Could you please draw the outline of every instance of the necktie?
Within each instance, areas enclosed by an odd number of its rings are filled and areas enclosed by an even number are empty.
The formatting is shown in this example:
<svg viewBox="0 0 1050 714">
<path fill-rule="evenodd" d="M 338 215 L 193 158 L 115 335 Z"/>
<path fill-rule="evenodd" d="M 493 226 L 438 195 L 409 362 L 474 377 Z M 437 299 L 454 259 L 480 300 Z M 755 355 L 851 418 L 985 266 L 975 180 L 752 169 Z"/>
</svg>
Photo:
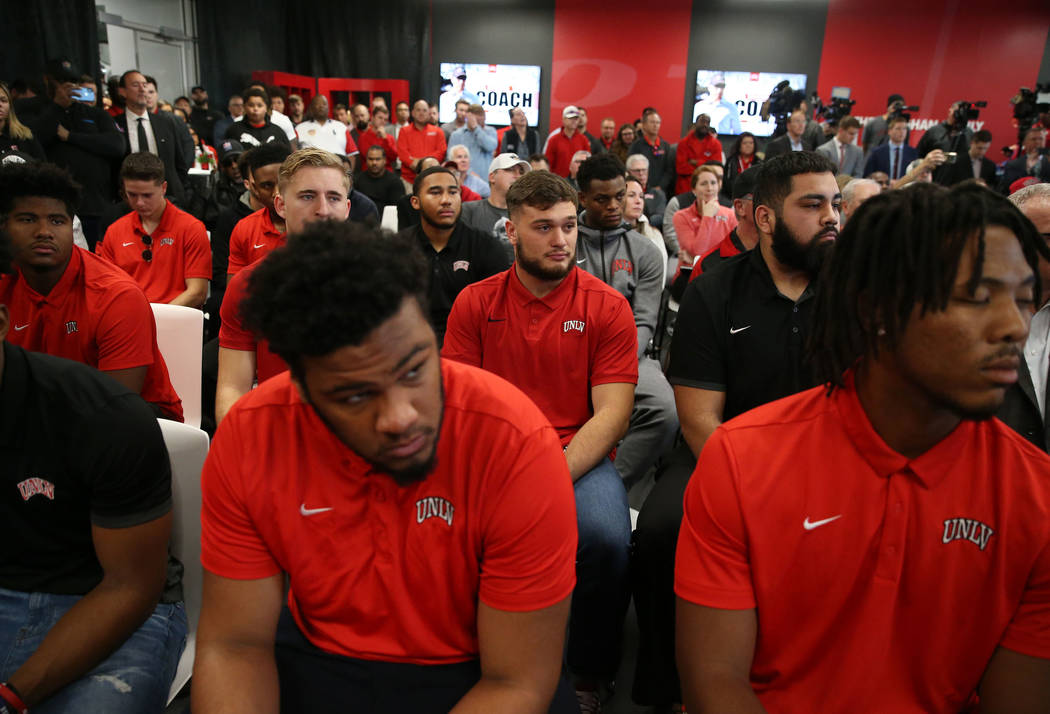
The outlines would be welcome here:
<svg viewBox="0 0 1050 714">
<path fill-rule="evenodd" d="M 145 118 L 140 117 L 137 121 L 138 123 L 137 131 L 138 151 L 141 152 L 149 152 L 148 139 L 144 125 Z"/>
<path fill-rule="evenodd" d="M 893 171 L 892 179 L 900 178 L 901 172 L 901 147 L 897 146 L 894 150 L 895 155 L 894 162 L 895 165 Z"/>
<path fill-rule="evenodd" d="M 840 155 L 840 167 L 839 165 L 840 171 L 844 167 L 845 153 L 845 146 L 841 144 L 839 145 Z"/>
</svg>

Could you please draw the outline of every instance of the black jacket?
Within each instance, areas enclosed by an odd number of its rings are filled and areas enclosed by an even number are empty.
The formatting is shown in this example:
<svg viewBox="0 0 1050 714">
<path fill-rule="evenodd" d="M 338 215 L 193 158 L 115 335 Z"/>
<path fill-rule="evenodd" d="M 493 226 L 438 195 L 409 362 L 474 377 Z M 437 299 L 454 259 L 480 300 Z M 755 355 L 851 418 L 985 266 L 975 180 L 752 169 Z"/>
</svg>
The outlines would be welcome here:
<svg viewBox="0 0 1050 714">
<path fill-rule="evenodd" d="M 188 171 L 192 163 L 192 156 L 186 156 L 181 134 L 176 124 L 177 118 L 164 112 L 148 115 L 157 145 L 157 152 L 165 167 L 165 179 L 168 185 L 168 195 L 176 204 L 181 204 L 185 201 L 188 182 Z M 123 113 L 114 118 L 118 129 L 124 134 L 124 154 L 127 155 L 131 150 L 130 140 L 127 135 L 127 115 Z"/>
<path fill-rule="evenodd" d="M 1039 411 L 1031 376 L 1026 361 L 1023 357 L 1020 361 L 1018 382 L 1007 390 L 1004 401 L 997 415 L 1004 422 L 1026 439 L 1042 450 L 1047 451 L 1050 440 L 1050 430 Z M 1047 386 L 1050 393 L 1050 381 Z"/>
</svg>

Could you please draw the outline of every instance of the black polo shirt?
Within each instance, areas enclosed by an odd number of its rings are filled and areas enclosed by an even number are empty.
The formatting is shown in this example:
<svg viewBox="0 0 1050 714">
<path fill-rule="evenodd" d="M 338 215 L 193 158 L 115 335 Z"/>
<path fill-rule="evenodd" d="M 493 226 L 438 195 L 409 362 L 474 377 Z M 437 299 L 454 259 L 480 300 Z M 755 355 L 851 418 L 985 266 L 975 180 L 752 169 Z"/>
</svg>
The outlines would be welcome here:
<svg viewBox="0 0 1050 714">
<path fill-rule="evenodd" d="M 459 220 L 446 245 L 440 252 L 434 250 L 420 225 L 407 228 L 399 234 L 412 237 L 417 241 L 430 266 L 430 281 L 428 293 L 431 324 L 438 338 L 438 345 L 442 345 L 449 313 L 456 298 L 462 289 L 469 285 L 509 268 L 510 264 L 499 240 L 491 234 L 470 227 Z"/>
<path fill-rule="evenodd" d="M 103 575 L 92 541 L 92 525 L 111 529 L 133 527 L 159 518 L 171 510 L 171 471 L 167 453 L 157 419 L 142 399 L 112 379 L 81 363 L 30 352 L 3 342 L 4 365 L 0 394 L 0 449 L 4 455 L 0 469 L 0 511 L 5 535 L 0 541 L 0 587 L 19 591 L 82 595 L 98 585 Z"/>
<path fill-rule="evenodd" d="M 723 422 L 752 408 L 817 385 L 811 366 L 804 360 L 804 345 L 813 303 L 814 284 L 810 283 L 797 303 L 778 292 L 760 249 L 756 249 L 728 259 L 716 270 L 705 272 L 689 285 L 684 294 L 678 314 L 671 349 L 668 376 L 670 384 L 726 392 Z"/>
</svg>

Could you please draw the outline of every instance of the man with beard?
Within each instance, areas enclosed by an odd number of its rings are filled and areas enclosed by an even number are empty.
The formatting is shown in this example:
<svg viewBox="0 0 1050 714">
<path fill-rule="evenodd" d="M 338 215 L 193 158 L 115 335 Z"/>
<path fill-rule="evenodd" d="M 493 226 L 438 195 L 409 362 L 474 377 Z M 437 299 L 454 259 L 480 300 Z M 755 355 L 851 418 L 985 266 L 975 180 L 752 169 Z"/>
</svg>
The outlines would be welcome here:
<svg viewBox="0 0 1050 714">
<path fill-rule="evenodd" d="M 360 172 L 354 176 L 354 188 L 373 201 L 380 213 L 389 205 L 396 205 L 399 200 L 405 196 L 404 188 L 400 178 L 387 168 L 386 156 L 381 145 L 375 144 L 368 148 L 365 154 L 365 171 Z"/>
<path fill-rule="evenodd" d="M 231 277 L 242 269 L 285 243 L 285 222 L 274 206 L 280 166 L 291 153 L 290 148 L 282 144 L 268 144 L 251 149 L 247 162 L 247 186 L 253 206 L 259 205 L 258 209 L 238 222 L 230 235 L 227 275 Z"/>
<path fill-rule="evenodd" d="M 411 241 L 356 224 L 325 220 L 306 228 L 254 269 L 242 315 L 292 369 L 261 385 L 231 410 L 218 430 L 202 474 L 202 561 L 205 571 L 192 696 L 193 711 L 344 712 L 349 703 L 359 712 L 546 711 L 556 693 L 571 590 L 576 540 L 570 477 L 555 431 L 523 393 L 485 371 L 441 359 L 427 315 L 426 268 Z M 576 705 L 567 687 L 562 687 L 559 714 Z"/>
<path fill-rule="evenodd" d="M 638 371 L 636 328 L 629 303 L 620 293 L 576 265 L 578 195 L 564 179 L 548 172 L 534 171 L 513 182 L 508 191 L 508 237 L 515 248 L 516 260 L 510 269 L 463 289 L 450 314 L 442 356 L 493 371 L 521 389 L 537 404 L 559 434 L 574 485 L 580 546 L 577 556 L 577 586 L 573 595 L 567 661 L 583 711 L 599 711 L 598 686 L 615 675 L 620 658 L 620 640 L 627 603 L 628 551 L 631 527 L 626 492 L 609 455 L 628 428 Z"/>
<path fill-rule="evenodd" d="M 1044 713 L 1050 698 L 1050 479 L 1050 458 L 994 417 L 1008 388 L 1017 382 L 1023 346 L 1039 291 L 1038 264 L 1050 251 L 1030 221 L 1002 197 L 972 183 L 951 190 L 922 184 L 871 198 L 848 223 L 821 279 L 827 280 L 814 301 L 810 356 L 819 386 L 763 406 L 722 425 L 709 437 L 686 492 L 676 568 L 678 657 L 685 705 L 689 711 L 776 712 L 846 711 L 954 713 L 962 711 Z M 755 218 L 764 232 L 769 215 L 759 206 Z M 815 197 L 825 192 L 814 182 L 806 192 Z M 755 317 L 748 332 L 764 328 Z"/>
<path fill-rule="evenodd" d="M 427 261 L 430 277 L 428 293 L 429 320 L 439 346 L 443 343 L 449 313 L 456 298 L 466 286 L 507 269 L 509 262 L 497 238 L 490 232 L 484 232 L 460 222 L 461 208 L 460 184 L 452 170 L 440 166 L 424 170 L 416 177 L 413 188 L 412 206 L 419 211 L 420 222 L 398 234 L 417 243 Z"/>
<path fill-rule="evenodd" d="M 716 135 L 711 131 L 710 118 L 707 114 L 700 114 L 697 118 L 692 132 L 678 142 L 675 161 L 677 178 L 675 183 L 674 196 L 689 191 L 691 187 L 691 177 L 696 168 L 713 160 L 724 165 L 725 158 L 722 146 Z"/>
<path fill-rule="evenodd" d="M 640 643 L 634 697 L 639 704 L 665 705 L 681 701 L 674 659 L 674 595 L 671 589 L 675 547 L 682 515 L 682 495 L 703 446 L 718 425 L 754 407 L 817 385 L 803 350 L 820 265 L 835 243 L 839 228 L 840 197 L 833 164 L 819 153 L 789 152 L 759 165 L 753 197 L 755 225 L 759 235 L 758 247 L 724 261 L 717 270 L 703 273 L 684 290 L 670 352 L 668 380 L 672 384 L 685 447 L 679 449 L 658 479 L 637 520 L 635 596 L 639 615 Z"/>
<path fill-rule="evenodd" d="M 352 106 L 350 110 L 350 118 L 352 123 L 351 136 L 360 149 L 360 140 L 361 134 L 369 128 L 371 117 L 368 107 L 364 104 L 359 103 Z"/>
</svg>

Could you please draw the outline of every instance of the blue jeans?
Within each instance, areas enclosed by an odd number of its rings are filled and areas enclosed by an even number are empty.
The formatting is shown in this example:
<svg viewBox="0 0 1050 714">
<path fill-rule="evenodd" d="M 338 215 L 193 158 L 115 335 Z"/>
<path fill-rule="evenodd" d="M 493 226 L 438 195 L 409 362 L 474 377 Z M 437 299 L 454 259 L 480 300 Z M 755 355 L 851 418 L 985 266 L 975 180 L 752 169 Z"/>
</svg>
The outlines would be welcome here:
<svg viewBox="0 0 1050 714">
<path fill-rule="evenodd" d="M 627 495 L 620 474 L 608 459 L 604 458 L 598 465 L 575 482 L 574 487 L 578 523 L 577 582 L 573 595 L 570 617 L 567 659 L 569 668 L 573 674 L 602 679 L 613 679 L 618 668 L 623 625 L 629 600 L 628 569 L 631 526 Z"/>
<path fill-rule="evenodd" d="M 184 606 L 182 602 L 174 604 L 159 604 L 147 620 L 115 652 L 80 679 L 71 683 L 31 710 L 35 714 L 61 714 L 77 712 L 102 712 L 117 714 L 155 714 L 164 710 L 168 694 L 187 635 L 187 620 Z M 55 624 L 82 596 L 41 593 L 27 593 L 0 588 L 0 681 L 6 681 L 36 650 Z"/>
</svg>

